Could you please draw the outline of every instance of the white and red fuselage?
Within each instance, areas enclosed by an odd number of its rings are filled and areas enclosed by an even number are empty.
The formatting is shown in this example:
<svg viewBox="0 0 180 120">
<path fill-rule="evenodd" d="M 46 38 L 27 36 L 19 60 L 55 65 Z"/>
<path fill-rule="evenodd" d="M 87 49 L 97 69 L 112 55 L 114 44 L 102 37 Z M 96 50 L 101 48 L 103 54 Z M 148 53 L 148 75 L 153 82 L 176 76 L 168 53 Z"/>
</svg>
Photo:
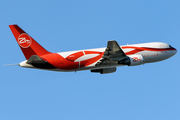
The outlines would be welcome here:
<svg viewBox="0 0 180 120">
<path fill-rule="evenodd" d="M 103 59 L 104 58 L 102 58 L 106 49 L 106 47 L 102 48 L 91 49 L 72 51 L 65 52 L 53 53 L 47 51 L 41 46 L 31 37 L 20 28 L 16 25 L 10 25 L 10 29 L 11 29 L 17 41 L 27 60 L 23 61 L 18 65 L 22 67 L 35 68 L 39 68 L 27 62 L 30 58 L 32 55 L 36 55 L 42 59 L 44 61 L 53 66 L 53 68 L 51 67 L 44 67 L 46 68 L 40 67 L 40 69 L 41 69 L 66 72 L 71 71 L 87 70 L 98 69 L 109 68 L 119 66 L 123 66 L 123 64 L 109 64 L 101 66 L 102 65 L 98 66 L 97 63 Z M 130 66 L 138 65 L 142 64 L 155 62 L 164 60 L 176 54 L 177 50 L 169 45 L 170 44 L 159 42 L 152 42 L 150 43 L 145 43 L 120 46 L 122 50 L 126 55 L 127 56 L 131 58 L 131 64 L 128 65 Z"/>
<path fill-rule="evenodd" d="M 106 48 L 105 46 L 104 48 L 100 48 L 83 50 L 72 51 L 55 53 L 51 53 L 51 55 L 47 55 L 43 56 L 42 57 L 46 59 L 46 57 L 49 58 L 49 61 L 47 61 L 57 68 L 53 70 L 62 71 L 74 71 L 92 69 L 96 69 L 99 67 L 95 66 L 98 61 L 101 60 L 103 55 Z M 144 58 L 143 64 L 148 63 L 161 61 L 171 57 L 172 56 L 177 53 L 176 49 L 173 48 L 169 45 L 165 43 L 157 42 L 151 42 L 153 43 L 149 43 L 137 44 L 121 46 L 122 49 L 127 56 L 130 55 L 137 55 L 141 54 Z M 34 67 L 31 65 L 26 64 L 26 61 L 24 61 L 20 63 L 21 68 L 22 67 Z M 134 61 L 138 61 L 138 59 L 134 58 Z M 107 67 L 114 67 L 112 66 L 104 66 Z M 119 66 L 123 66 L 121 65 L 116 65 Z"/>
</svg>

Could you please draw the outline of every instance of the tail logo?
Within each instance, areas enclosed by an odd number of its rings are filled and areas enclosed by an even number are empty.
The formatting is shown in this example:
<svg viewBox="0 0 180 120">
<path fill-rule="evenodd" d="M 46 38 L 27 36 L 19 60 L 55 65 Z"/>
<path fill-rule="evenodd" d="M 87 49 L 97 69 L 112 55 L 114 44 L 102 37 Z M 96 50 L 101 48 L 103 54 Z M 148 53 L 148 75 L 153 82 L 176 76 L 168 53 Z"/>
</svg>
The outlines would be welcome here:
<svg viewBox="0 0 180 120">
<path fill-rule="evenodd" d="M 19 34 L 18 40 L 18 44 L 23 48 L 27 48 L 31 45 L 32 41 L 30 36 L 25 33 L 24 33 L 20 35 Z"/>
</svg>

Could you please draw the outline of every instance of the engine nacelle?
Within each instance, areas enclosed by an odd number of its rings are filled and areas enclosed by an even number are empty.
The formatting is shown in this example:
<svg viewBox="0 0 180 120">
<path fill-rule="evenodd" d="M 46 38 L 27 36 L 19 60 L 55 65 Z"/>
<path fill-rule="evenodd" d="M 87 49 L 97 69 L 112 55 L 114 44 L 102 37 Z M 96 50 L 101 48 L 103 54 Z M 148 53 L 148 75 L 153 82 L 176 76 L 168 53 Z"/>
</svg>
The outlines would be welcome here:
<svg viewBox="0 0 180 120">
<path fill-rule="evenodd" d="M 110 67 L 112 68 L 108 68 L 96 69 L 90 71 L 93 72 L 94 72 L 103 74 L 112 73 L 116 71 L 116 67 Z"/>
<path fill-rule="evenodd" d="M 144 57 L 143 56 L 139 54 L 140 55 L 132 55 L 128 56 L 130 60 L 130 65 L 128 66 L 133 66 L 140 65 L 144 63 Z"/>
<path fill-rule="evenodd" d="M 144 57 L 142 55 L 138 54 L 139 55 L 129 55 L 128 58 L 127 58 L 123 60 L 118 62 L 120 64 L 128 65 L 129 66 L 133 66 L 140 65 L 144 63 Z"/>
</svg>

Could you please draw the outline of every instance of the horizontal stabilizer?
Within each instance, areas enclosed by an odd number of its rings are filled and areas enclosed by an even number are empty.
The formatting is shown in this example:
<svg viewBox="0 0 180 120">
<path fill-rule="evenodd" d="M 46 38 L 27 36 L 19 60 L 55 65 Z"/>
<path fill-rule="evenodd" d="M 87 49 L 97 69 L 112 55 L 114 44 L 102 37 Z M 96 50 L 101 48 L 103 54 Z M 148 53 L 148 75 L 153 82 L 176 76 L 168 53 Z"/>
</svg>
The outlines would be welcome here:
<svg viewBox="0 0 180 120">
<path fill-rule="evenodd" d="M 28 60 L 27 63 L 28 64 L 33 65 L 35 67 L 40 68 L 51 69 L 56 68 L 54 66 L 49 63 L 48 62 L 48 61 L 43 60 L 43 59 L 36 55 L 31 56 Z"/>
</svg>

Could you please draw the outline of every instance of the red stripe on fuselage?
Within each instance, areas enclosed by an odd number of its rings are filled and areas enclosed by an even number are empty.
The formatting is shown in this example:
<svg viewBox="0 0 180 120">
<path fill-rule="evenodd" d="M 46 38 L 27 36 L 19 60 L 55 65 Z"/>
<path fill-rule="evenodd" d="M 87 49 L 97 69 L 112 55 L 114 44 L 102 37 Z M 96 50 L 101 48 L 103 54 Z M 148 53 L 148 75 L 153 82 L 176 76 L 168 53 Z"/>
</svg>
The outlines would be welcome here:
<svg viewBox="0 0 180 120">
<path fill-rule="evenodd" d="M 86 65 L 85 63 L 85 66 L 82 67 L 84 67 L 92 64 L 96 62 L 100 59 L 101 59 L 104 54 L 104 52 L 102 52 L 102 53 L 95 57 L 88 60 L 87 59 L 87 63 L 85 60 Z"/>
<path fill-rule="evenodd" d="M 144 50 L 138 50 L 136 49 L 125 53 L 126 55 L 130 55 L 135 54 Z"/>
<path fill-rule="evenodd" d="M 58 54 L 56 53 L 51 53 L 53 54 L 49 54 L 41 56 L 41 57 L 47 61 L 52 65 L 57 68 L 66 70 L 75 69 L 79 68 L 79 62 L 76 62 L 70 61 L 64 58 Z"/>
<path fill-rule="evenodd" d="M 65 70 L 69 70 L 76 69 L 88 66 L 96 62 L 100 59 L 101 59 L 104 53 L 105 52 L 91 51 L 81 51 L 74 53 L 65 58 L 60 55 L 56 53 L 47 54 L 40 57 L 43 59 L 47 61 L 55 67 L 61 69 Z M 135 54 L 142 51 L 164 51 L 177 50 L 173 48 L 155 48 L 139 47 L 125 46 L 121 48 L 124 49 L 135 49 L 133 50 L 124 54 L 128 55 Z M 81 57 L 85 55 L 87 55 L 88 54 L 100 54 L 95 57 L 85 60 L 78 62 L 73 62 L 76 60 Z M 79 65 L 80 63 L 80 67 Z"/>
<path fill-rule="evenodd" d="M 101 54 L 103 52 L 93 51 L 84 51 L 85 54 Z"/>
<path fill-rule="evenodd" d="M 50 64 L 59 69 L 67 70 L 78 69 L 79 67 L 85 67 L 91 64 L 92 64 L 102 58 L 102 57 L 104 53 L 105 52 L 97 52 L 91 51 L 93 52 L 88 51 L 87 54 L 93 54 L 102 53 L 97 56 L 96 57 L 81 61 L 79 62 L 81 63 L 77 62 L 73 62 L 80 57 L 83 57 L 81 56 L 85 55 L 80 52 L 74 53 L 65 58 L 64 58 L 60 55 L 56 53 L 49 54 L 41 56 L 42 59 L 49 62 Z M 69 59 L 72 57 L 74 59 Z M 79 65 L 80 63 L 80 66 Z"/>
<path fill-rule="evenodd" d="M 142 51 L 158 51 L 156 52 L 160 51 L 164 51 L 177 50 L 174 48 L 154 48 L 140 47 L 127 46 L 123 46 L 120 48 L 125 49 L 136 49 L 129 52 L 127 52 L 124 54 L 129 55 L 135 54 Z"/>
<path fill-rule="evenodd" d="M 81 51 L 79 52 L 77 52 L 70 55 L 66 57 L 67 60 L 74 61 L 80 57 L 84 55 L 85 54 Z"/>
<path fill-rule="evenodd" d="M 154 51 L 164 51 L 173 50 L 177 50 L 174 48 L 153 48 L 143 47 L 139 47 L 127 46 L 123 46 L 120 48 L 125 49 L 136 49 L 141 50 Z"/>
<path fill-rule="evenodd" d="M 79 58 L 85 55 L 92 54 L 100 54 L 103 52 L 91 51 L 83 51 L 85 52 L 79 51 L 81 52 L 78 52 L 71 54 L 65 58 L 68 60 L 73 61 L 74 61 Z"/>
</svg>

